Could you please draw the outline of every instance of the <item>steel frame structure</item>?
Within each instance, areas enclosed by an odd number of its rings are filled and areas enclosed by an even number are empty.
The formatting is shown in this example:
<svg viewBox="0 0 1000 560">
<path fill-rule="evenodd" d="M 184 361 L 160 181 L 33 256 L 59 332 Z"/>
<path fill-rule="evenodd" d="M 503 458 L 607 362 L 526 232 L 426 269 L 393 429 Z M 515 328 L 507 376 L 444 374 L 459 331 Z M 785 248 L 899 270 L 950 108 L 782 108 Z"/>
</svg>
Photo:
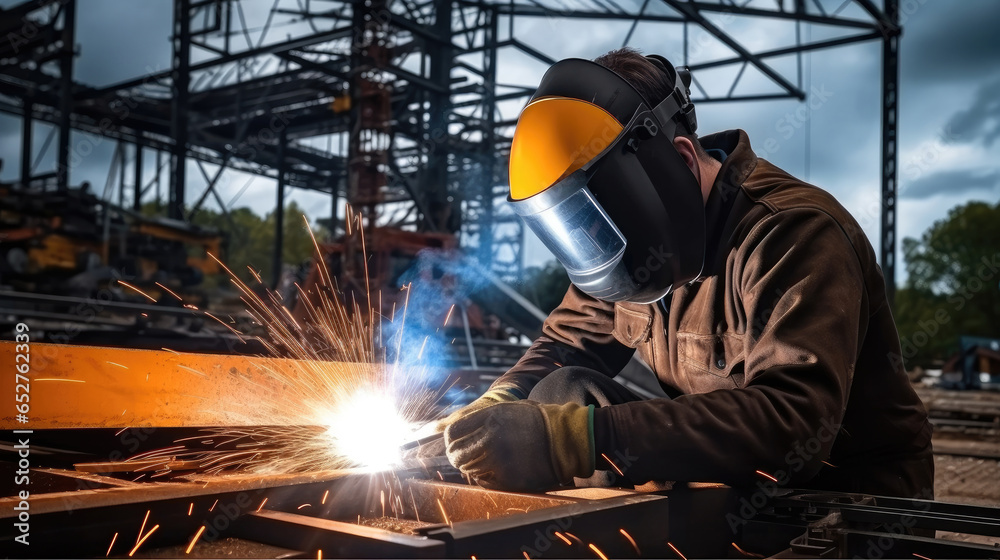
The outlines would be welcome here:
<svg viewBox="0 0 1000 560">
<path fill-rule="evenodd" d="M 504 279 L 515 280 L 521 272 L 524 233 L 517 219 L 495 202 L 506 196 L 506 161 L 516 115 L 506 114 L 500 105 L 522 104 L 533 91 L 533 85 L 498 83 L 498 59 L 511 51 L 549 65 L 556 59 L 516 33 L 519 23 L 538 19 L 630 22 L 623 44 L 628 43 L 639 23 L 683 28 L 683 61 L 694 71 L 695 100 L 701 103 L 806 98 L 801 72 L 784 72 L 771 62 L 780 57 L 867 41 L 882 41 L 882 178 L 881 261 L 890 295 L 894 292 L 895 216 L 899 25 L 898 0 L 885 0 L 880 7 L 871 0 L 574 0 L 265 0 L 266 19 L 259 29 L 247 25 L 250 0 L 174 0 L 171 68 L 98 89 L 73 81 L 76 0 L 29 0 L 0 12 L 0 35 L 9 38 L 0 45 L 0 110 L 22 118 L 20 185 L 54 182 L 56 188 L 68 188 L 73 156 L 70 129 L 120 141 L 106 188 L 117 188 L 120 206 L 126 202 L 126 190 L 134 208 L 160 190 L 162 168 L 169 166 L 166 209 L 170 218 L 187 220 L 213 198 L 223 213 L 228 209 L 215 188 L 227 168 L 275 179 L 277 216 L 283 216 L 286 188 L 310 189 L 331 195 L 331 224 L 338 224 L 339 200 L 367 207 L 370 224 L 462 234 L 462 242 Z M 789 46 L 764 50 L 748 47 L 717 22 L 721 16 L 793 22 L 837 31 L 818 41 L 803 41 L 800 32 Z M 376 197 L 359 200 L 351 180 L 362 134 L 380 145 L 377 160 L 368 159 Z M 57 164 L 53 173 L 36 173 L 38 155 L 31 149 L 35 121 L 55 125 Z M 385 86 L 387 128 L 375 133 L 364 123 L 372 106 L 362 99 L 361 76 Z M 699 28 L 733 55 L 704 61 L 690 55 L 689 29 Z M 725 95 L 709 94 L 697 80 L 699 70 L 724 69 L 733 78 Z M 755 72 L 767 78 L 774 92 L 743 92 L 744 76 Z M 187 167 L 193 160 L 207 187 L 192 197 Z M 155 177 L 144 172 L 142 158 L 147 150 L 154 150 L 158 163 Z M 273 260 L 281 262 L 281 218 Z M 127 159 L 132 162 L 133 178 L 126 178 Z"/>
</svg>

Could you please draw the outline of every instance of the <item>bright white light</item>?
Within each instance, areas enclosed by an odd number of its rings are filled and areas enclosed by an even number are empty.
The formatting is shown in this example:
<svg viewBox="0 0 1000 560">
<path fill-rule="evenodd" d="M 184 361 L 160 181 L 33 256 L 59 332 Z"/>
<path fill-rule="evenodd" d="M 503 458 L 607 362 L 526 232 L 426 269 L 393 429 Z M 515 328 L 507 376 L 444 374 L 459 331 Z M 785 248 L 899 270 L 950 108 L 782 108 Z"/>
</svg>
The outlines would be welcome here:
<svg viewBox="0 0 1000 560">
<path fill-rule="evenodd" d="M 400 416 L 395 400 L 389 394 L 380 394 L 371 390 L 359 390 L 347 400 L 341 403 L 329 418 L 327 434 L 331 441 L 334 454 L 343 457 L 360 466 L 373 471 L 390 469 L 400 464 L 402 459 L 400 446 L 412 438 L 415 427 Z"/>
</svg>

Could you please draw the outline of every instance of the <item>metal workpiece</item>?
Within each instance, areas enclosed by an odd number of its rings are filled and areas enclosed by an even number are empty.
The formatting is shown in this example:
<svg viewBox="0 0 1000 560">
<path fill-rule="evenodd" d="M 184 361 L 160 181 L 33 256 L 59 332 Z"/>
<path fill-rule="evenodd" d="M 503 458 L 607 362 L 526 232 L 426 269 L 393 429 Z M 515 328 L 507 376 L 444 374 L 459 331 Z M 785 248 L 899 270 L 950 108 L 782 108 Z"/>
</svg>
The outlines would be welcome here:
<svg viewBox="0 0 1000 560">
<path fill-rule="evenodd" d="M 47 469 L 32 474 L 67 481 L 63 484 L 47 483 L 53 491 L 32 497 L 32 556 L 111 556 L 156 557 L 188 555 L 203 557 L 232 552 L 241 557 L 293 557 L 445 558 L 680 557 L 695 558 L 746 557 L 848 558 L 881 552 L 883 557 L 998 557 L 1000 549 L 987 545 L 930 538 L 933 529 L 956 529 L 980 535 L 1000 535 L 1000 509 L 865 495 L 776 489 L 772 494 L 713 485 L 644 492 L 622 488 L 566 489 L 540 494 L 504 492 L 471 485 L 441 458 L 400 470 L 369 473 L 347 470 L 297 475 L 191 475 L 166 482 L 137 483 L 88 472 Z M 17 498 L 0 498 L 0 543 L 10 544 L 16 533 L 13 523 Z"/>
<path fill-rule="evenodd" d="M 520 556 L 565 558 L 594 557 L 598 550 L 608 557 L 637 557 L 641 554 L 654 557 L 663 557 L 672 554 L 667 542 L 670 538 L 668 518 L 669 499 L 655 494 L 631 494 L 597 500 L 582 500 L 506 516 L 496 519 L 479 518 L 428 531 L 428 536 L 446 541 L 450 558 L 463 558 L 473 556 L 487 558 L 508 558 Z"/>
<path fill-rule="evenodd" d="M 241 356 L 182 353 L 162 350 L 138 350 L 68 345 L 32 344 L 32 428 L 37 429 L 82 428 L 245 426 L 269 425 L 288 417 L 261 418 L 260 402 L 274 408 L 287 407 L 292 410 L 302 405 L 295 395 L 287 390 L 287 380 L 295 378 L 296 372 L 318 368 L 331 377 L 342 376 L 378 366 L 343 362 L 325 362 Z M 14 364 L 15 342 L 0 341 L 0 359 Z M 0 416 L 0 426 L 15 426 L 13 407 Z"/>
</svg>

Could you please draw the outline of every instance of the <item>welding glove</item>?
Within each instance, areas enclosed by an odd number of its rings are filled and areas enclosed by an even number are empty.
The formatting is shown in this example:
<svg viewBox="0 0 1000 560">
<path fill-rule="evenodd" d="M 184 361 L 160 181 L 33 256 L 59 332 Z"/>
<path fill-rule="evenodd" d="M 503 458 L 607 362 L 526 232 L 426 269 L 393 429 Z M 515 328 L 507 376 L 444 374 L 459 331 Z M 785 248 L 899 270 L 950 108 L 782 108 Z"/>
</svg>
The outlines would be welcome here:
<svg viewBox="0 0 1000 560">
<path fill-rule="evenodd" d="M 499 387 L 491 388 L 482 395 L 466 406 L 452 413 L 438 422 L 436 428 L 438 432 L 443 432 L 451 424 L 477 411 L 500 403 L 520 400 L 522 397 L 518 396 L 513 389 L 501 386 Z"/>
<path fill-rule="evenodd" d="M 574 477 L 589 477 L 595 470 L 595 450 L 593 424 L 594 407 L 572 403 L 557 405 L 524 400 L 497 404 L 472 412 L 449 425 L 445 431 L 446 454 L 452 464 L 487 488 L 520 491 L 541 491 L 563 484 L 572 483 Z"/>
</svg>

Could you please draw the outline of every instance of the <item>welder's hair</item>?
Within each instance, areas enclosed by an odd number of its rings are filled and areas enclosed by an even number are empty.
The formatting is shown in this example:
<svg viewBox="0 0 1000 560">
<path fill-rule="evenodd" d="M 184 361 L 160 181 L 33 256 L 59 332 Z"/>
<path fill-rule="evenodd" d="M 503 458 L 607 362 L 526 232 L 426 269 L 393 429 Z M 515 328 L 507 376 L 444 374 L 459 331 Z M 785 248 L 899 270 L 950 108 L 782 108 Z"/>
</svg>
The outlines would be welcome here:
<svg viewBox="0 0 1000 560">
<path fill-rule="evenodd" d="M 644 56 L 636 49 L 629 47 L 623 47 L 609 52 L 594 59 L 595 62 L 617 73 L 638 91 L 651 107 L 656 105 L 668 96 L 674 90 L 674 85 L 667 74 L 655 64 Z"/>
<path fill-rule="evenodd" d="M 655 106 L 673 92 L 674 88 L 673 75 L 669 75 L 655 63 L 643 55 L 636 49 L 629 47 L 623 47 L 611 51 L 594 59 L 595 62 L 617 73 L 638 91 L 651 107 Z M 683 127 L 678 127 L 677 136 L 684 136 L 693 141 L 701 156 L 702 150 L 696 134 L 683 134 Z"/>
</svg>

